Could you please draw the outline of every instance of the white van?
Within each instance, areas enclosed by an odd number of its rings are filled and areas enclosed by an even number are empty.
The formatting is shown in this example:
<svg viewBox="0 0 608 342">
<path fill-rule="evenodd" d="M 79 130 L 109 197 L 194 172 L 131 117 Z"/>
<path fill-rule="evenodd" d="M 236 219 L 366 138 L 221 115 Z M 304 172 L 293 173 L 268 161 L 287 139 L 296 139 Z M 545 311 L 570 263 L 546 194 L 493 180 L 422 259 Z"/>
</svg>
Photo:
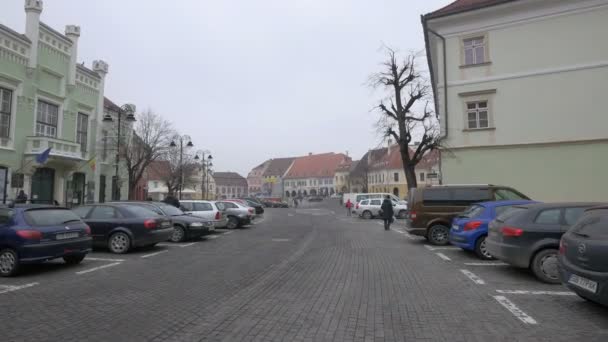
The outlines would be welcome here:
<svg viewBox="0 0 608 342">
<path fill-rule="evenodd" d="M 353 205 L 358 204 L 361 200 L 370 199 L 378 199 L 376 198 L 382 199 L 388 196 L 391 200 L 400 204 L 407 204 L 407 202 L 390 193 L 347 193 L 343 195 L 343 203 L 346 203 L 349 198 Z"/>
</svg>

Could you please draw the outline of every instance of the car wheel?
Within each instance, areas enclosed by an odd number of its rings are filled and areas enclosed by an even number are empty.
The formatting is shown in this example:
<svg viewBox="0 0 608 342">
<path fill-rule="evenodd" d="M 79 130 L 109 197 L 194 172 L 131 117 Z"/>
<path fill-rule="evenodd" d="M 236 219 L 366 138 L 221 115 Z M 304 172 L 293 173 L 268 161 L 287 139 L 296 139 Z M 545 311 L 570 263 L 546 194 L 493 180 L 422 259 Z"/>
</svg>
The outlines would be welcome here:
<svg viewBox="0 0 608 342">
<path fill-rule="evenodd" d="M 10 249 L 5 249 L 0 252 L 0 276 L 7 277 L 16 275 L 19 269 L 19 259 L 17 254 L 14 250 Z"/>
<path fill-rule="evenodd" d="M 476 254 L 480 259 L 487 260 L 492 260 L 495 258 L 487 251 L 486 241 L 487 235 L 486 237 L 485 235 L 478 238 L 475 245 L 475 250 L 474 250 Z"/>
<path fill-rule="evenodd" d="M 428 240 L 431 244 L 436 245 L 447 245 L 449 241 L 449 228 L 443 225 L 434 225 L 429 229 L 428 236 Z"/>
<path fill-rule="evenodd" d="M 235 229 L 239 226 L 239 222 L 237 218 L 233 217 L 229 217 L 228 220 L 226 227 L 229 229 Z"/>
<path fill-rule="evenodd" d="M 366 210 L 362 213 L 362 217 L 365 219 L 372 219 L 373 216 L 371 212 Z"/>
<path fill-rule="evenodd" d="M 405 219 L 407 216 L 407 212 L 406 210 L 402 210 L 398 212 L 398 218 L 403 219 Z"/>
<path fill-rule="evenodd" d="M 536 277 L 540 280 L 547 283 L 553 284 L 557 284 L 561 283 L 559 277 L 558 268 L 558 264 L 557 249 L 544 249 L 537 253 L 534 257 L 532 261 L 531 268 Z"/>
<path fill-rule="evenodd" d="M 81 254 L 77 255 L 72 255 L 64 256 L 63 259 L 65 262 L 65 263 L 70 265 L 74 265 L 78 264 L 84 260 L 86 255 L 84 254 Z"/>
<path fill-rule="evenodd" d="M 183 227 L 175 225 L 177 226 L 174 226 L 174 230 L 170 238 L 170 241 L 173 242 L 181 242 L 185 240 L 185 232 Z"/>
<path fill-rule="evenodd" d="M 111 235 L 108 244 L 109 249 L 112 253 L 121 254 L 127 253 L 131 246 L 131 239 L 126 233 L 122 232 L 118 232 Z"/>
</svg>

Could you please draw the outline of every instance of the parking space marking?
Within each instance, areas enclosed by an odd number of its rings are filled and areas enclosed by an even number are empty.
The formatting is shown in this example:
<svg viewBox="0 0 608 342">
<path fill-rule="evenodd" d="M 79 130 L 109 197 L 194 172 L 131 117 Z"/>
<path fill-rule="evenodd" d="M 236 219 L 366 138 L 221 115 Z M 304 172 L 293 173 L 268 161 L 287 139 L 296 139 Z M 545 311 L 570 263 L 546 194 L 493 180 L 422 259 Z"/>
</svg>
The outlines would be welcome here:
<svg viewBox="0 0 608 342">
<path fill-rule="evenodd" d="M 496 290 L 496 292 L 503 294 L 509 294 L 530 295 L 545 295 L 566 296 L 572 296 L 577 295 L 573 292 L 567 291 L 539 291 L 519 290 Z"/>
<path fill-rule="evenodd" d="M 256 225 L 264 222 L 266 220 L 263 218 L 257 221 L 253 221 L 252 224 Z"/>
<path fill-rule="evenodd" d="M 288 213 L 289 218 L 290 217 L 293 217 L 295 215 L 291 213 Z"/>
<path fill-rule="evenodd" d="M 440 250 L 458 250 L 461 248 L 457 247 L 453 247 L 449 246 L 443 247 L 435 247 L 428 245 L 424 245 L 425 247 L 426 248 L 431 251 Z"/>
<path fill-rule="evenodd" d="M 486 284 L 485 281 L 471 271 L 464 269 L 459 270 L 471 280 L 475 283 L 479 285 L 484 285 Z"/>
<path fill-rule="evenodd" d="M 525 324 L 535 325 L 538 324 L 536 320 L 517 307 L 517 306 L 506 297 L 504 296 L 492 296 L 495 300 L 509 311 L 517 318 Z"/>
<path fill-rule="evenodd" d="M 88 257 L 88 255 L 85 259 L 85 260 L 96 261 L 100 261 L 117 262 L 122 262 L 126 260 L 124 259 L 120 259 L 106 258 Z"/>
<path fill-rule="evenodd" d="M 102 269 L 119 265 L 122 263 L 120 262 L 115 262 L 113 263 L 107 264 L 96 267 L 89 269 L 77 272 L 74 272 L 78 275 L 80 275 L 96 271 Z"/>
<path fill-rule="evenodd" d="M 191 246 L 195 244 L 195 242 L 191 242 L 193 243 L 180 244 L 182 243 L 158 243 L 157 246 L 168 247 L 186 247 Z"/>
<path fill-rule="evenodd" d="M 284 238 L 275 238 L 271 239 L 271 241 L 276 242 L 286 242 L 290 241 L 290 239 Z"/>
<path fill-rule="evenodd" d="M 434 253 L 442 259 L 446 261 L 451 261 L 451 258 L 450 258 L 444 254 L 442 253 Z"/>
<path fill-rule="evenodd" d="M 469 263 L 464 263 L 464 265 L 471 266 L 508 266 L 508 264 L 507 263 L 497 262 L 473 262 Z"/>
<path fill-rule="evenodd" d="M 40 284 L 37 282 L 33 282 L 35 283 L 30 283 L 22 285 L 15 286 L 9 285 L 2 285 L 3 289 L 0 289 L 0 294 L 16 291 L 35 286 Z"/>
<path fill-rule="evenodd" d="M 168 252 L 168 250 L 163 250 L 161 251 L 149 254 L 143 255 L 142 254 L 141 258 L 147 258 L 155 256 L 163 253 Z"/>
<path fill-rule="evenodd" d="M 210 235 L 205 237 L 208 239 L 215 239 L 219 237 L 218 235 Z"/>
<path fill-rule="evenodd" d="M 234 233 L 232 231 L 228 231 L 223 233 L 222 234 L 222 235 L 226 235 Z"/>
</svg>

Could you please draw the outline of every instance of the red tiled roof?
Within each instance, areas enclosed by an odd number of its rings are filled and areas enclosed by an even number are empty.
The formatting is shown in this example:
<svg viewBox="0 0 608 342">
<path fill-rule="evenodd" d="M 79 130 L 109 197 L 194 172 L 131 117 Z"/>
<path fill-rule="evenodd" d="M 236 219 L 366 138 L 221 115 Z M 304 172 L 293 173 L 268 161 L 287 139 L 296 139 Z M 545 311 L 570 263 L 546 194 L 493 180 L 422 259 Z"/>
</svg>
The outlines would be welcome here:
<svg viewBox="0 0 608 342">
<path fill-rule="evenodd" d="M 335 171 L 338 172 L 349 172 L 351 168 L 352 162 L 352 160 L 348 159 L 347 159 L 339 165 L 338 166 Z"/>
<path fill-rule="evenodd" d="M 518 0 L 456 0 L 448 5 L 424 16 L 427 19 L 436 18 L 450 15 L 474 10 L 497 5 Z"/>
<path fill-rule="evenodd" d="M 326 153 L 324 154 L 310 155 L 296 158 L 291 168 L 285 177 L 286 178 L 301 178 L 324 177 L 333 177 L 336 169 L 339 165 L 350 158 L 340 152 L 339 154 L 333 153 Z"/>
<path fill-rule="evenodd" d="M 217 186 L 237 186 L 248 187 L 247 179 L 235 172 L 213 172 L 213 178 Z"/>
<path fill-rule="evenodd" d="M 281 177 L 285 174 L 296 158 L 291 157 L 289 158 L 276 158 L 271 160 L 270 163 L 265 171 L 262 176 L 265 177 L 275 176 L 276 177 Z"/>
<path fill-rule="evenodd" d="M 403 165 L 399 148 L 396 144 L 389 147 L 376 150 L 372 150 L 376 155 L 376 160 L 371 164 L 370 169 L 374 170 L 383 169 L 403 169 Z M 438 164 L 439 156 L 439 152 L 436 150 L 426 153 L 416 167 L 424 169 L 430 169 Z M 410 146 L 410 155 L 413 155 L 414 151 Z"/>
</svg>

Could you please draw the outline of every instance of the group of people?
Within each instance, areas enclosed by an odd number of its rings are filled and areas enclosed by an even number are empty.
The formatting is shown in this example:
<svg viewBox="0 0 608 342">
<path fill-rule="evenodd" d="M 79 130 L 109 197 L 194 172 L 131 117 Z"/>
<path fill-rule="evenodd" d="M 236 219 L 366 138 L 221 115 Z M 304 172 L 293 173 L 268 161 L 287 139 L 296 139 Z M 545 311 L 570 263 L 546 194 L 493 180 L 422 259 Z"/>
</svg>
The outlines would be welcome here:
<svg viewBox="0 0 608 342">
<path fill-rule="evenodd" d="M 393 222 L 394 216 L 393 204 L 389 196 L 385 196 L 381 206 L 380 213 L 381 217 L 383 218 L 385 230 L 390 230 L 390 226 Z M 352 216 L 352 209 L 354 205 L 349 198 L 345 205 L 347 209 L 347 216 Z"/>
</svg>

